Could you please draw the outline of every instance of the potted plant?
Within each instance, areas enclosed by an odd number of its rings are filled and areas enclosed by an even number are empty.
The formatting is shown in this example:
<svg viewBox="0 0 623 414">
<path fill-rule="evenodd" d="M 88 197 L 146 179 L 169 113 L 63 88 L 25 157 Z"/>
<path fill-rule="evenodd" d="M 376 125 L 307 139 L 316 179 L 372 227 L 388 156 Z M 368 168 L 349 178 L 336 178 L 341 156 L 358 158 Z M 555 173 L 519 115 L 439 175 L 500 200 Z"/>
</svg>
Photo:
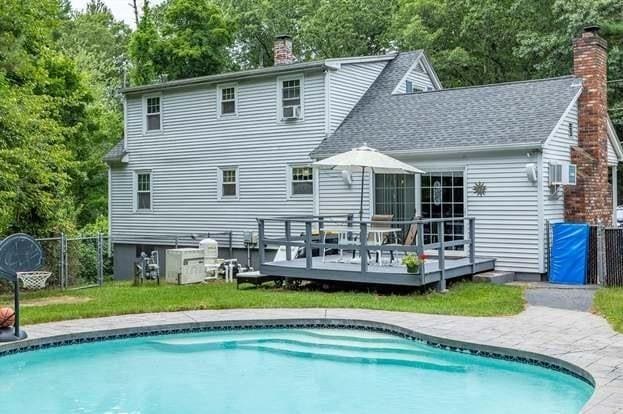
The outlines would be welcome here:
<svg viewBox="0 0 623 414">
<path fill-rule="evenodd" d="M 406 266 L 408 273 L 414 274 L 419 273 L 420 267 L 424 264 L 426 259 L 426 255 L 422 254 L 417 255 L 413 254 L 406 254 L 402 260 L 402 264 Z"/>
</svg>

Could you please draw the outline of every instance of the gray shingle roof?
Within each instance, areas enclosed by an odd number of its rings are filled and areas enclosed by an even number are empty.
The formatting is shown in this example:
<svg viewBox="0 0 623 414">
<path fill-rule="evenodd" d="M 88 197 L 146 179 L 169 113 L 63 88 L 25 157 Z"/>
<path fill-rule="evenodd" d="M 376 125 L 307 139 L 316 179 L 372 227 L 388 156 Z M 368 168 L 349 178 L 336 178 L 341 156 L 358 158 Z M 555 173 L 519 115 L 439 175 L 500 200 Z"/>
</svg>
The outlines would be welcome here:
<svg viewBox="0 0 623 414">
<path fill-rule="evenodd" d="M 365 144 L 385 152 L 437 150 L 473 147 L 499 147 L 513 145 L 540 145 L 546 140 L 580 89 L 582 83 L 574 76 L 461 88 L 411 94 L 391 95 L 391 92 L 413 60 L 413 52 L 399 55 L 389 63 L 377 80 L 334 133 L 323 141 L 311 154 L 313 158 L 323 158 Z"/>
<path fill-rule="evenodd" d="M 122 139 L 104 155 L 103 160 L 105 162 L 111 163 L 114 162 L 120 162 L 125 155 L 126 155 L 126 151 L 124 149 L 124 140 Z"/>
</svg>

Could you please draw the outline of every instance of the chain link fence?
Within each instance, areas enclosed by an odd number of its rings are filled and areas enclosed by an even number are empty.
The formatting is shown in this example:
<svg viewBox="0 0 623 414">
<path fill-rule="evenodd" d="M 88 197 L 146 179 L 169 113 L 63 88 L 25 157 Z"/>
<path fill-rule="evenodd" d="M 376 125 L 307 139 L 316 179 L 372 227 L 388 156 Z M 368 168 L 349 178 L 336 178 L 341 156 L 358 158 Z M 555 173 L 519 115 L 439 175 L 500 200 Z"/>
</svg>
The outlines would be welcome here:
<svg viewBox="0 0 623 414">
<path fill-rule="evenodd" d="M 112 252 L 108 245 L 109 237 L 103 234 L 99 234 L 75 237 L 69 237 L 63 234 L 57 237 L 43 238 L 37 239 L 43 249 L 44 257 L 44 264 L 40 270 L 50 272 L 51 276 L 47 282 L 47 288 L 68 289 L 82 288 L 94 286 L 101 286 L 112 274 Z"/>
</svg>

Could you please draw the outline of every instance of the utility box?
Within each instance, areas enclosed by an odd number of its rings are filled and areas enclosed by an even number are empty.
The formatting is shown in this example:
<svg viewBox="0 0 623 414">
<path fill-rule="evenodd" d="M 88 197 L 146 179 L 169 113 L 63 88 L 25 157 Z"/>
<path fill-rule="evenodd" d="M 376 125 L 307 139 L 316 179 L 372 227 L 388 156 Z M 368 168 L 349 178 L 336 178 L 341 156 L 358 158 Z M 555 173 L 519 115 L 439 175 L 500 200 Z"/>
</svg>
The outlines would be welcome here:
<svg viewBox="0 0 623 414">
<path fill-rule="evenodd" d="M 203 249 L 191 248 L 181 248 L 177 249 L 170 249 L 166 251 L 166 271 L 165 278 L 166 282 L 176 284 L 190 284 L 203 282 L 206 278 L 206 271 L 204 263 L 205 257 L 205 252 Z"/>
</svg>

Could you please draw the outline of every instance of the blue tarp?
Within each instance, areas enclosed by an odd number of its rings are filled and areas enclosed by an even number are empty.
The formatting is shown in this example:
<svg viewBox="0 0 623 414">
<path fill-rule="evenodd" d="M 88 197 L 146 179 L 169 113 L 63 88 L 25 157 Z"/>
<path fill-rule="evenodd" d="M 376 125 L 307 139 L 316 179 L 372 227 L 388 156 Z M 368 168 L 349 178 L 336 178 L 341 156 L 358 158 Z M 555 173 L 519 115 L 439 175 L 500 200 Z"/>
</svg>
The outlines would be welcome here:
<svg viewBox="0 0 623 414">
<path fill-rule="evenodd" d="M 589 235 L 589 226 L 585 224 L 558 223 L 553 225 L 552 238 L 552 242 L 549 279 L 551 283 L 570 284 L 585 284 L 586 279 Z"/>
</svg>

